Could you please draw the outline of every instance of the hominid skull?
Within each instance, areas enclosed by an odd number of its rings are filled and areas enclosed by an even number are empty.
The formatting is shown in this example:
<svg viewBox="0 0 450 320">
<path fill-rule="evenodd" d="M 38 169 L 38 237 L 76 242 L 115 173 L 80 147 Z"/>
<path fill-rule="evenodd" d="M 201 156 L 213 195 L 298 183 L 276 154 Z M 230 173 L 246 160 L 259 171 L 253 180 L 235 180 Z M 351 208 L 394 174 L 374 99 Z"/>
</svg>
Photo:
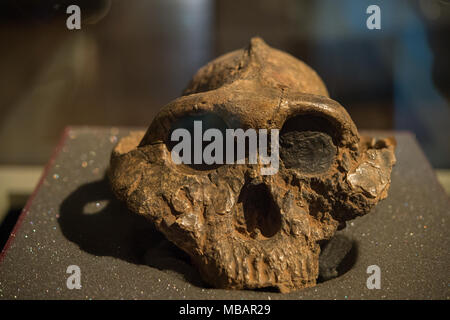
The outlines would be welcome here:
<svg viewBox="0 0 450 320">
<path fill-rule="evenodd" d="M 318 277 L 319 241 L 332 237 L 339 226 L 344 226 L 346 221 L 365 214 L 380 200 L 387 196 L 391 170 L 394 163 L 394 140 L 360 137 L 352 120 L 344 108 L 329 97 L 325 86 L 317 74 L 305 64 L 290 55 L 271 48 L 261 38 L 253 38 L 247 48 L 229 53 L 214 60 L 199 70 L 182 96 L 166 105 L 155 118 L 146 133 L 134 132 L 120 141 L 112 153 L 109 177 L 115 194 L 127 203 L 130 210 L 146 217 L 172 242 L 187 253 L 205 281 L 218 288 L 251 288 L 276 287 L 283 292 L 314 286 Z M 171 132 L 177 128 L 191 129 L 194 120 L 201 120 L 204 128 L 279 129 L 280 159 L 278 172 L 272 175 L 262 175 L 260 171 L 261 164 L 203 164 L 197 165 L 175 164 L 171 156 Z"/>
</svg>

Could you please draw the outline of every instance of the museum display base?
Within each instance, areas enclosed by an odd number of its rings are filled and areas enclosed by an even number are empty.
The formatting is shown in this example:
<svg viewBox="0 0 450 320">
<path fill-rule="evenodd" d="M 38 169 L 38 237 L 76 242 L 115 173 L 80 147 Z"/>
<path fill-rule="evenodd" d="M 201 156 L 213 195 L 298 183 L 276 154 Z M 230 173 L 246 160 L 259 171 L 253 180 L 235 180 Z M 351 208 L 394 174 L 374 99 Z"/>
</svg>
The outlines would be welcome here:
<svg viewBox="0 0 450 320">
<path fill-rule="evenodd" d="M 414 137 L 406 132 L 369 132 L 381 136 L 395 136 L 397 140 L 396 156 L 397 162 L 392 173 L 392 181 L 388 198 L 380 202 L 368 215 L 348 222 L 346 228 L 338 232 L 352 243 L 352 248 L 340 266 L 340 276 L 320 283 L 315 287 L 284 294 L 266 290 L 222 290 L 210 288 L 201 281 L 197 272 L 190 264 L 187 256 L 168 242 L 141 217 L 132 214 L 115 199 L 104 176 L 112 149 L 118 140 L 129 133 L 132 128 L 71 127 L 67 128 L 35 191 L 29 200 L 0 257 L 0 299 L 450 299 L 449 238 L 449 225 L 450 202 Z M 379 266 L 381 273 L 381 289 L 368 289 L 366 284 L 369 276 L 366 269 L 372 265 Z M 81 273 L 81 289 L 68 289 L 66 283 L 71 274 L 66 272 L 70 265 L 79 266 Z"/>
</svg>

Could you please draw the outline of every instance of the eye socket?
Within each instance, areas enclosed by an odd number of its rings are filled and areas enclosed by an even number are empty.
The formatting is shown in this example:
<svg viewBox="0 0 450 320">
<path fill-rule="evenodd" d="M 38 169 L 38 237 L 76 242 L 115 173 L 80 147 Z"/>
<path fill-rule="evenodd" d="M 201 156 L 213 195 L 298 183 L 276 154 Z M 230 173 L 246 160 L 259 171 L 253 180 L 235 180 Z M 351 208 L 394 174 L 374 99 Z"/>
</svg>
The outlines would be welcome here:
<svg viewBox="0 0 450 320">
<path fill-rule="evenodd" d="M 181 147 L 176 145 L 182 143 L 186 143 L 186 148 L 179 151 L 179 157 L 186 159 L 190 159 L 189 163 L 182 162 L 195 170 L 205 171 L 219 168 L 225 161 L 225 151 L 226 147 L 225 140 L 225 134 L 228 127 L 226 123 L 217 115 L 212 113 L 205 113 L 201 114 L 188 115 L 175 121 L 171 127 L 167 138 L 166 145 L 171 153 L 174 146 L 177 150 Z M 216 141 L 214 136 L 210 138 L 212 141 L 204 141 L 204 133 L 209 129 L 215 129 L 221 132 L 222 142 L 221 144 L 220 141 Z M 189 133 L 190 139 L 184 142 L 184 138 L 178 138 L 173 141 L 173 132 L 178 129 L 185 129 Z M 212 157 L 214 159 L 221 159 L 220 163 L 206 163 L 203 155 L 206 147 L 209 147 L 208 152 Z M 191 150 L 190 151 L 190 157 L 184 157 L 184 152 Z M 217 142 L 217 148 L 213 148 L 213 142 Z M 200 127 L 200 133 L 194 130 L 196 125 L 198 130 Z M 198 143 L 200 147 L 196 148 L 194 146 Z"/>
<path fill-rule="evenodd" d="M 291 168 L 298 169 L 307 174 L 316 174 L 326 172 L 333 165 L 337 150 L 337 142 L 338 137 L 337 132 L 333 124 L 328 120 L 320 116 L 309 114 L 295 116 L 287 120 L 283 126 L 280 133 L 280 156 L 286 168 Z"/>
</svg>

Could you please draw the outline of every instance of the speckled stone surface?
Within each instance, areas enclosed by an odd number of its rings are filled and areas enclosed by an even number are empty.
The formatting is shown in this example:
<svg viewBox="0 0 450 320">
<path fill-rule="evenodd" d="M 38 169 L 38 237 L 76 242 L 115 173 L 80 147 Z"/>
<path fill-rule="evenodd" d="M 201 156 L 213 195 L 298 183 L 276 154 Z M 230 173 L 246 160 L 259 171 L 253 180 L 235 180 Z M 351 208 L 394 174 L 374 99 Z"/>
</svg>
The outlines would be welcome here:
<svg viewBox="0 0 450 320">
<path fill-rule="evenodd" d="M 399 299 L 450 299 L 450 253 L 449 224 L 450 202 L 412 135 L 405 133 L 395 133 L 398 144 L 396 150 L 397 162 L 392 174 L 392 183 L 388 198 L 382 201 L 367 215 L 350 222 L 344 230 L 337 232 L 354 242 L 347 264 L 347 271 L 337 278 L 320 283 L 315 287 L 286 294 L 264 291 L 242 290 L 238 291 L 210 289 L 204 286 L 186 256 L 171 245 L 142 219 L 129 213 L 112 195 L 104 175 L 111 151 L 118 139 L 129 132 L 130 128 L 92 128 L 76 127 L 67 129 L 35 193 L 27 205 L 0 259 L 0 299 L 7 299 Z M 80 266 L 82 289 L 69 290 L 66 285 L 67 275 L 66 270 L 69 265 Z M 371 265 L 378 265 L 381 270 L 381 289 L 368 290 L 366 268 Z"/>
</svg>

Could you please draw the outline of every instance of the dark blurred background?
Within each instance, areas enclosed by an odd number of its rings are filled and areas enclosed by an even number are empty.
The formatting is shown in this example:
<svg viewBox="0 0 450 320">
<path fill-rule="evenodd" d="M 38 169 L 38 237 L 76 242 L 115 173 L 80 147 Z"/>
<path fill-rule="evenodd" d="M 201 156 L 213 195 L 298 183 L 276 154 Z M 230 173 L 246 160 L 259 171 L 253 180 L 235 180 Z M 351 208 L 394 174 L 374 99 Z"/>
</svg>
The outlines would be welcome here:
<svg viewBox="0 0 450 320">
<path fill-rule="evenodd" d="M 449 62 L 450 0 L 392 0 L 386 1 L 364 0 L 283 0 L 279 1 L 257 0 L 123 0 L 109 1 L 3 0 L 0 4 L 0 165 L 43 165 L 48 159 L 64 127 L 70 125 L 148 126 L 160 107 L 177 97 L 198 68 L 220 54 L 246 46 L 250 37 L 257 35 L 262 36 L 268 44 L 286 51 L 303 60 L 317 71 L 328 87 L 331 97 L 345 106 L 360 129 L 384 129 L 407 130 L 414 132 L 434 167 L 450 169 L 450 151 Z M 81 6 L 82 29 L 70 31 L 66 27 L 66 9 L 71 3 Z M 381 30 L 368 30 L 366 26 L 366 7 L 376 3 L 381 9 Z"/>
<path fill-rule="evenodd" d="M 257 0 L 173 0 L 59 1 L 7 0 L 0 3 L 0 112 L 0 164 L 41 165 L 47 161 L 64 127 L 70 125 L 148 126 L 158 109 L 179 95 L 192 75 L 201 66 L 218 55 L 245 46 L 253 35 L 262 36 L 268 44 L 288 52 L 312 66 L 324 80 L 332 98 L 344 105 L 360 129 L 383 129 L 410 130 L 415 133 L 434 167 L 450 168 L 450 153 L 449 60 L 450 2 L 442 0 L 392 0 L 386 1 L 364 0 L 283 0 L 279 1 Z M 71 31 L 66 28 L 66 9 L 71 3 L 81 6 L 82 30 Z M 368 30 L 366 26 L 366 7 L 375 3 L 381 7 L 381 30 Z"/>
</svg>

